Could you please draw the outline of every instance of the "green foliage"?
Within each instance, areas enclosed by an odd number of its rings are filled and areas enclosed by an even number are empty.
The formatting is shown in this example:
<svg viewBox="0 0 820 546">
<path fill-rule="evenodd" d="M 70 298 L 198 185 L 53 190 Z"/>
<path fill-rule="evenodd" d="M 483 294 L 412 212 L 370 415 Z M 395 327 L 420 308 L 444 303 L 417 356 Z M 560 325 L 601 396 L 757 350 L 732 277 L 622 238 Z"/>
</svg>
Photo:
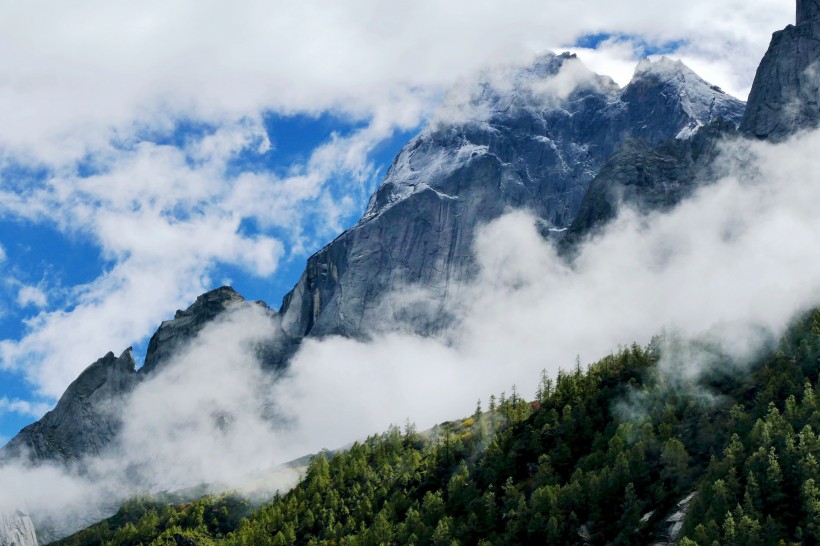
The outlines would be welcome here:
<svg viewBox="0 0 820 546">
<path fill-rule="evenodd" d="M 589 544 L 645 544 L 663 540 L 670 527 L 666 520 L 694 491 L 677 544 L 820 544 L 820 458 L 818 380 L 820 345 L 820 313 L 814 312 L 790 330 L 773 353 L 743 373 L 719 365 L 697 383 L 674 381 L 658 370 L 658 341 L 646 349 L 633 345 L 582 370 L 579 364 L 553 381 L 545 374 L 539 379 L 536 402 L 525 401 L 515 388 L 490 399 L 486 413 L 479 404 L 474 414 L 465 420 L 440 424 L 429 433 L 419 434 L 411 424 L 372 437 L 330 457 L 322 453 L 313 460 L 299 486 L 249 514 L 246 506 L 234 500 L 208 498 L 183 506 L 162 505 L 146 500 L 131 501 L 114 517 L 59 544 L 177 544 L 183 536 L 197 544 L 256 545 L 328 545 L 441 544 L 445 545 L 576 544 L 582 535 Z"/>
</svg>

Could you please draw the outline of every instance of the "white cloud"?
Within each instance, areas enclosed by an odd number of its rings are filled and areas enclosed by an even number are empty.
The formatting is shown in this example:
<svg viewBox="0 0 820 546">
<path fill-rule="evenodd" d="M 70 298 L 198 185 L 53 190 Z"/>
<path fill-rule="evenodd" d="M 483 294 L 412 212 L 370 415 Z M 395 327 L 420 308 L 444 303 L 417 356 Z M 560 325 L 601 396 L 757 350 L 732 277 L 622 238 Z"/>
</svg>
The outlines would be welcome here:
<svg viewBox="0 0 820 546">
<path fill-rule="evenodd" d="M 523 0 L 501 9 L 493 3 L 420 1 L 398 5 L 368 0 L 339 3 L 317 0 L 296 3 L 246 0 L 229 7 L 216 2 L 178 2 L 171 6 L 155 0 L 115 8 L 101 1 L 87 0 L 69 8 L 59 3 L 39 1 L 8 5 L 0 29 L 3 38 L 0 56 L 0 115 L 5 121 L 0 131 L 0 146 L 56 161 L 80 157 L 87 151 L 146 127 L 160 127 L 179 116 L 216 122 L 254 116 L 266 109 L 285 113 L 335 110 L 364 118 L 384 114 L 394 123 L 414 125 L 419 106 L 430 89 L 440 90 L 488 63 L 524 60 L 531 52 L 573 42 L 582 33 L 609 32 L 641 36 L 654 41 L 685 41 L 686 55 L 727 68 L 716 83 L 730 89 L 746 89 L 771 33 L 793 19 L 792 3 L 774 0 L 710 2 L 702 0 L 682 4 L 668 0 L 632 0 L 615 4 L 601 0 L 589 1 L 582 10 L 566 2 Z"/>
<path fill-rule="evenodd" d="M 0 397 L 0 415 L 7 413 L 15 413 L 24 416 L 38 419 L 51 409 L 50 404 L 39 402 L 34 402 L 18 399 L 12 399 L 5 396 Z M 4 443 L 0 441 L 0 446 Z"/>
<path fill-rule="evenodd" d="M 25 285 L 19 288 L 17 300 L 18 304 L 22 307 L 26 307 L 30 305 L 33 305 L 39 308 L 47 307 L 48 299 L 46 293 L 40 288 L 35 286 Z"/>
<path fill-rule="evenodd" d="M 184 307 L 200 293 L 211 287 L 210 277 L 219 264 L 232 264 L 260 277 L 273 275 L 286 252 L 301 254 L 343 228 L 343 219 L 351 215 L 371 182 L 375 167 L 367 161 L 369 152 L 393 129 L 377 120 L 345 137 L 336 135 L 315 150 L 303 164 L 292 165 L 288 176 L 279 177 L 269 172 L 229 174 L 228 161 L 242 150 L 266 150 L 267 136 L 259 124 L 246 121 L 223 126 L 210 135 L 189 141 L 183 149 L 146 142 L 125 150 L 110 149 L 98 161 L 99 173 L 84 177 L 60 171 L 24 196 L 0 189 L 0 213 L 57 226 L 61 231 L 90 237 L 114 265 L 89 284 L 70 288 L 68 308 L 45 311 L 27 321 L 27 333 L 21 338 L 0 340 L 0 367 L 23 372 L 41 394 L 55 398 L 89 364 L 111 349 L 116 353 L 146 337 L 175 309 Z M 19 292 L 19 302 L 45 304 L 29 287 Z M 263 231 L 246 234 L 241 225 L 250 219 Z"/>
<path fill-rule="evenodd" d="M 778 146 L 756 143 L 727 146 L 723 160 L 734 175 L 704 189 L 672 211 L 642 219 L 628 210 L 602 235 L 586 244 L 573 268 L 564 263 L 538 233 L 530 215 L 514 212 L 485 227 L 476 244 L 482 272 L 475 284 L 461 288 L 447 305 L 460 321 L 443 340 L 394 334 L 381 336 L 368 343 L 338 338 L 305 341 L 286 379 L 276 386 L 275 401 L 290 411 L 301 428 L 303 450 L 331 447 L 411 418 L 423 427 L 470 412 L 474 400 L 517 384 L 520 391 L 531 396 L 540 368 L 555 374 L 560 367 L 569 368 L 579 353 L 583 362 L 595 360 L 634 341 L 643 344 L 665 329 L 685 339 L 707 338 L 744 364 L 767 343 L 779 336 L 797 314 L 820 303 L 820 259 L 809 250 L 820 244 L 820 220 L 811 206 L 820 199 L 820 178 L 815 160 L 820 132 Z M 668 359 L 664 366 L 693 378 L 707 361 L 692 354 L 690 359 Z"/>
<path fill-rule="evenodd" d="M 134 442 L 140 444 L 146 430 L 164 430 L 159 415 L 175 414 L 191 426 L 192 436 L 184 435 L 186 447 L 158 473 L 202 480 L 207 472 L 188 474 L 182 468 L 198 468 L 191 446 L 224 441 L 237 449 L 212 448 L 227 460 L 248 462 L 242 469 L 281 462 L 324 447 L 334 448 L 409 418 L 424 427 L 471 412 L 475 399 L 516 385 L 529 396 L 542 367 L 554 375 L 559 367 L 571 367 L 578 353 L 586 363 L 634 341 L 643 344 L 666 328 L 684 339 L 707 337 L 743 363 L 784 330 L 797 313 L 820 303 L 820 259 L 808 250 L 820 244 L 820 220 L 811 206 L 820 199 L 820 180 L 812 151 L 820 144 L 820 131 L 777 146 L 760 143 L 727 144 L 722 160 L 732 176 L 704 189 L 669 213 L 642 218 L 627 210 L 604 234 L 585 244 L 575 266 L 569 267 L 539 235 L 531 217 L 521 211 L 509 214 L 481 230 L 476 246 L 482 270 L 475 283 L 456 288 L 448 306 L 460 321 L 444 338 L 424 338 L 396 333 L 381 335 L 369 342 L 338 338 L 305 341 L 284 378 L 271 385 L 259 377 L 255 362 L 242 347 L 250 336 L 265 336 L 267 319 L 246 315 L 210 331 L 182 361 L 199 370 L 213 350 L 226 370 L 239 370 L 216 395 L 204 377 L 222 377 L 217 369 L 159 376 L 155 385 L 148 384 L 132 403 Z M 243 426 L 211 436 L 213 425 L 201 407 L 223 409 L 249 420 Z M 666 362 L 694 376 L 704 363 L 701 354 Z M 258 416 L 271 405 L 288 426 L 266 431 Z M 167 389 L 177 392 L 186 383 L 185 409 L 177 411 Z M 268 446 L 261 461 L 251 458 L 259 441 Z M 172 420 L 166 433 L 173 437 L 182 426 Z M 162 451 L 174 452 L 173 442 L 159 442 Z M 135 416 L 158 411 L 156 419 Z M 141 457 L 164 460 L 148 451 Z M 245 426 L 259 427 L 244 437 Z M 390 305 L 402 305 L 401 293 Z M 228 468 L 215 475 L 228 476 Z"/>
</svg>

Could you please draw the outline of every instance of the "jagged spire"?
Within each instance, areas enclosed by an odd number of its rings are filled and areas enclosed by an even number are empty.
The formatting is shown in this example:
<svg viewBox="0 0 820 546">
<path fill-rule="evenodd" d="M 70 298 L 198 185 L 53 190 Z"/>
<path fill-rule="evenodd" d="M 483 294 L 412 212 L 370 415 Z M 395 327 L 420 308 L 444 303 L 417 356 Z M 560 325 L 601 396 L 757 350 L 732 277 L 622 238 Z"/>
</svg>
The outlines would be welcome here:
<svg viewBox="0 0 820 546">
<path fill-rule="evenodd" d="M 797 0 L 797 26 L 790 25 L 783 30 L 775 33 L 769 48 L 759 67 L 748 99 L 746 112 L 740 128 L 742 132 L 757 138 L 779 141 L 801 130 L 813 129 L 820 126 L 820 109 L 817 104 L 817 96 L 820 91 L 813 67 L 820 55 L 820 0 Z"/>
<path fill-rule="evenodd" d="M 796 22 L 798 25 L 814 21 L 820 21 L 820 0 L 797 0 L 797 13 Z"/>
</svg>

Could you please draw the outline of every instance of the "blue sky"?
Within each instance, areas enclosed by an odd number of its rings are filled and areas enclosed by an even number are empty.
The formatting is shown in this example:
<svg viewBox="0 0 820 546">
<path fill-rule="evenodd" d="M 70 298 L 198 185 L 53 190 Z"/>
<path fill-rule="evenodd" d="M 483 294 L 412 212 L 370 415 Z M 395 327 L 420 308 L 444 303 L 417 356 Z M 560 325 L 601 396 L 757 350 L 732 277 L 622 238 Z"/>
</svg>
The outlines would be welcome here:
<svg viewBox="0 0 820 546">
<path fill-rule="evenodd" d="M 5 256 L 1 264 L 6 281 L 1 287 L 4 305 L 0 317 L 0 331 L 3 339 L 21 339 L 30 329 L 27 323 L 39 313 L 57 309 L 70 313 L 76 302 L 76 288 L 92 283 L 104 272 L 116 267 L 116 260 L 106 256 L 103 249 L 85 234 L 63 231 L 48 221 L 21 221 L 11 218 L 0 221 L 0 245 Z M 310 159 L 311 152 L 334 138 L 345 138 L 363 128 L 363 124 L 326 113 L 318 116 L 302 115 L 285 116 L 274 114 L 264 116 L 264 129 L 270 140 L 270 148 L 261 154 L 257 148 L 241 149 L 230 160 L 225 169 L 228 177 L 252 173 L 287 177 L 294 165 L 301 165 Z M 209 281 L 201 286 L 209 289 L 227 283 L 249 298 L 263 300 L 277 310 L 285 293 L 293 287 L 302 271 L 306 257 L 338 235 L 335 229 L 319 229 L 310 224 L 305 226 L 304 242 L 299 249 L 285 249 L 273 275 L 260 275 L 234 263 L 215 260 L 204 269 Z M 0 403 L 0 436 L 10 437 L 48 407 L 53 399 L 32 392 L 32 384 L 16 373 L 0 369 L 1 399 L 6 398 L 6 404 Z M 342 228 L 351 226 L 364 211 L 367 196 L 373 191 L 399 149 L 414 134 L 414 129 L 397 131 L 368 151 L 365 177 L 356 181 L 355 198 L 334 224 Z M 139 142 L 170 146 L 183 151 L 187 143 L 216 133 L 216 127 L 185 122 L 177 125 L 171 132 L 154 134 L 142 138 Z M 55 174 L 46 170 L 30 171 L 14 166 L 2 173 L 3 179 L 23 181 L 31 185 L 42 183 Z M 289 230 L 283 228 L 264 229 L 253 219 L 248 219 L 237 229 L 248 237 L 266 235 L 287 239 Z M 329 184 L 329 193 L 339 200 L 349 196 L 350 181 L 343 175 Z M 144 356 L 147 338 L 143 332 L 133 337 L 134 354 L 139 366 Z M 95 168 L 77 167 L 86 176 L 98 172 Z M 106 347 L 119 355 L 125 346 Z M 168 319 L 174 314 L 169 308 Z"/>
<path fill-rule="evenodd" d="M 204 291 L 228 282 L 248 298 L 265 300 L 275 308 L 296 280 L 307 257 L 356 221 L 396 152 L 435 110 L 442 95 L 453 86 L 474 80 L 479 72 L 498 65 L 525 64 L 540 50 L 572 48 L 593 69 L 626 84 L 638 57 L 656 52 L 680 57 L 702 76 L 741 97 L 747 91 L 772 29 L 785 25 L 792 18 L 793 3 L 779 0 L 714 3 L 703 0 L 686 3 L 660 1 L 590 2 L 588 11 L 557 1 L 523 0 L 513 8 L 461 0 L 390 5 L 370 0 L 337 3 L 310 1 L 298 3 L 247 1 L 229 5 L 212 2 L 166 3 L 153 1 L 115 6 L 101 1 L 84 1 L 71 6 L 43 1 L 5 8 L 0 27 L 0 209 L 0 442 L 51 407 L 69 382 L 97 357 L 133 345 L 139 358 L 157 325 Z"/>
</svg>

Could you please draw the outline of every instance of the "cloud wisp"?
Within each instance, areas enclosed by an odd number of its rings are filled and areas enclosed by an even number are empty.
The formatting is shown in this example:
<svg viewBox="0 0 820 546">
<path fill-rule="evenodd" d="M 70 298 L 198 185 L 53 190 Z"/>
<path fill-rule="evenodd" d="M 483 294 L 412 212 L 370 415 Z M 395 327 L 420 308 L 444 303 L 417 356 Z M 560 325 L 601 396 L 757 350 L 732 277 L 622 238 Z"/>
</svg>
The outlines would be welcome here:
<svg viewBox="0 0 820 546">
<path fill-rule="evenodd" d="M 55 308 L 46 307 L 46 287 L 21 287 L 18 296 L 20 305 L 34 304 L 43 310 L 27 321 L 27 330 L 21 338 L 0 340 L 0 368 L 22 372 L 41 396 L 56 399 L 85 366 L 110 349 L 126 347 L 149 335 L 154 327 L 170 313 L 209 288 L 220 264 L 229 264 L 259 278 L 271 276 L 287 256 L 298 256 L 342 229 L 344 221 L 356 212 L 359 193 L 371 185 L 376 168 L 368 158 L 374 147 L 391 133 L 392 127 L 372 123 L 345 136 L 334 135 L 303 162 L 294 164 L 283 177 L 268 171 L 232 173 L 231 161 L 238 154 L 252 149 L 265 154 L 268 136 L 259 124 L 245 123 L 224 127 L 190 141 L 182 148 L 148 142 L 126 149 L 111 149 L 96 167 L 97 172 L 88 176 L 57 172 L 33 186 L 24 196 L 0 186 L 0 214 L 54 226 L 60 231 L 92 239 L 111 266 L 90 283 L 66 288 L 68 302 Z"/>
</svg>

